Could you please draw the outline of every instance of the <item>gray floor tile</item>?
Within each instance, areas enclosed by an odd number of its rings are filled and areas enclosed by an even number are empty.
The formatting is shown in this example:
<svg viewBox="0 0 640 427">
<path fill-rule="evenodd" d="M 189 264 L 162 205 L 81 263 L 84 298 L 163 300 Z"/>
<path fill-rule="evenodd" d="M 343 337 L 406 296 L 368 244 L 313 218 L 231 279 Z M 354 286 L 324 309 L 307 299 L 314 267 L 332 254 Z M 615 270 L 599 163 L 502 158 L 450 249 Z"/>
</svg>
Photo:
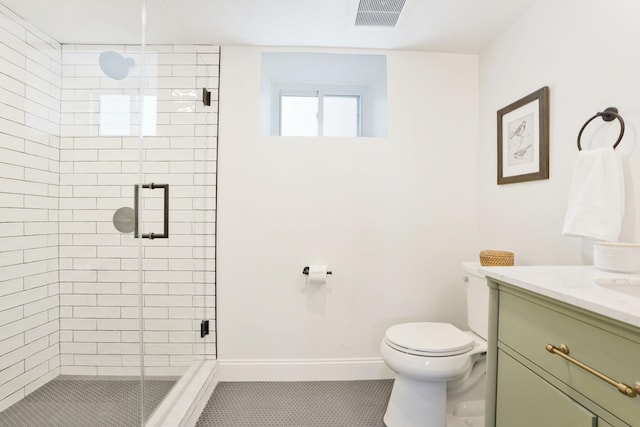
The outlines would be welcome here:
<svg viewBox="0 0 640 427">
<path fill-rule="evenodd" d="M 0 413 L 0 426 L 7 427 L 54 427 L 130 427 L 140 426 L 140 417 L 139 401 L 140 391 L 138 379 L 125 379 L 114 377 L 105 378 L 99 377 L 59 377 L 51 381 Z M 175 384 L 175 379 L 154 380 L 146 380 L 145 399 L 147 415 L 151 413 Z"/>
<path fill-rule="evenodd" d="M 223 382 L 218 385 L 198 421 L 197 427 L 359 427 L 385 427 L 382 420 L 393 384 L 393 380 L 374 380 L 370 381 L 328 381 L 304 382 Z"/>
</svg>

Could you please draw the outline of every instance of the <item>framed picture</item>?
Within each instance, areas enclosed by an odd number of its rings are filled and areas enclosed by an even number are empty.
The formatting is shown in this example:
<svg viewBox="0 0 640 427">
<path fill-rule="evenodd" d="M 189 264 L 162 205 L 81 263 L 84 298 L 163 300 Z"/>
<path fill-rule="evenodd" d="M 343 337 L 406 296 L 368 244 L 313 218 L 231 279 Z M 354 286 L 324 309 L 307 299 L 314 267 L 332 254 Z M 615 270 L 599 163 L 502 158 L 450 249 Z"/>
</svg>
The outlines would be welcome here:
<svg viewBox="0 0 640 427">
<path fill-rule="evenodd" d="M 501 109 L 497 113 L 497 185 L 545 179 L 549 179 L 549 88 L 546 86 Z"/>
</svg>

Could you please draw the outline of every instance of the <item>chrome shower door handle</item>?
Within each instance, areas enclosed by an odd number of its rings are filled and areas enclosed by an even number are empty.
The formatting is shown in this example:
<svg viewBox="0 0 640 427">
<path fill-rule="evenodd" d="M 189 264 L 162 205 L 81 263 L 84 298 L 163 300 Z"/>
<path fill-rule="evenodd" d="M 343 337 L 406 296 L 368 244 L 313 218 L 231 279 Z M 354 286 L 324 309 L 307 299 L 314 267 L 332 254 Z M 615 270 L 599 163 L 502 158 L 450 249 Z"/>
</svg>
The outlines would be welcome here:
<svg viewBox="0 0 640 427">
<path fill-rule="evenodd" d="M 154 233 L 148 233 L 139 235 L 139 217 L 138 213 L 139 195 L 139 184 L 135 184 L 134 189 L 134 238 L 146 238 L 150 239 L 165 238 L 169 238 L 169 184 L 159 184 L 152 183 L 148 184 L 142 184 L 143 189 L 147 188 L 153 190 L 161 187 L 164 191 L 163 216 L 163 221 L 164 229 L 162 234 Z"/>
</svg>

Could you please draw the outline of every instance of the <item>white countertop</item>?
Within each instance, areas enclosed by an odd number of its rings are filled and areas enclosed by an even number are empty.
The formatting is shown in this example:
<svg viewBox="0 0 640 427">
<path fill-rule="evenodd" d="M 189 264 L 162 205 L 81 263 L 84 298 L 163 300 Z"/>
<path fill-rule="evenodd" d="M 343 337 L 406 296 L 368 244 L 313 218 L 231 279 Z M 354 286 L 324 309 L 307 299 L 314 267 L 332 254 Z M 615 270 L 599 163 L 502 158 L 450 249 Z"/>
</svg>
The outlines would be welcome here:
<svg viewBox="0 0 640 427">
<path fill-rule="evenodd" d="M 514 266 L 510 267 L 480 267 L 479 271 L 488 277 L 505 282 L 529 291 L 624 322 L 634 326 L 640 327 L 640 297 L 634 297 L 599 286 L 595 281 L 605 279 L 617 279 L 640 287 L 640 275 L 609 272 L 595 269 L 591 266 Z"/>
</svg>

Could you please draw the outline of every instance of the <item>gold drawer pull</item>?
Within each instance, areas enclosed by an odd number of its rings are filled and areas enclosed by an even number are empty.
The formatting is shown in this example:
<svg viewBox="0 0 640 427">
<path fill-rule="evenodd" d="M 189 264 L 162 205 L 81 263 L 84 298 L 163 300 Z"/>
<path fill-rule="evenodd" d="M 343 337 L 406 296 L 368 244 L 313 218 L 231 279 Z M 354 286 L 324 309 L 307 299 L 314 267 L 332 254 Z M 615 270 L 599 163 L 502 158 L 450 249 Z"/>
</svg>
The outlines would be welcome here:
<svg viewBox="0 0 640 427">
<path fill-rule="evenodd" d="M 623 394 L 629 397 L 636 397 L 640 391 L 640 382 L 636 382 L 635 386 L 631 387 L 621 382 L 619 382 L 607 376 L 585 364 L 574 358 L 569 355 L 569 348 L 564 343 L 557 347 L 551 344 L 547 344 L 545 347 L 548 352 L 555 354 L 574 364 L 604 381 L 615 387 Z"/>
</svg>

